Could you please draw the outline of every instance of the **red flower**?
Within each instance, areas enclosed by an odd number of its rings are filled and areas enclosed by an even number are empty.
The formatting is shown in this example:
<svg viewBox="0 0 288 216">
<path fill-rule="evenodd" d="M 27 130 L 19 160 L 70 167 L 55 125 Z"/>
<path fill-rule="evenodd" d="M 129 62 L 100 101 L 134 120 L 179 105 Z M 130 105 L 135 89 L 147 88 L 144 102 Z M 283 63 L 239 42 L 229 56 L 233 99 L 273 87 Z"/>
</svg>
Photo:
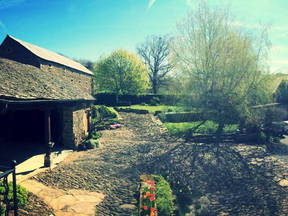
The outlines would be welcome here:
<svg viewBox="0 0 288 216">
<path fill-rule="evenodd" d="M 146 196 L 150 196 L 150 192 L 148 190 L 146 193 Z"/>
<path fill-rule="evenodd" d="M 143 209 L 146 210 L 148 209 L 148 206 L 143 206 Z"/>
<path fill-rule="evenodd" d="M 151 187 L 151 191 L 154 191 L 156 189 L 153 187 Z"/>
<path fill-rule="evenodd" d="M 151 201 L 155 200 L 155 197 L 152 197 L 151 195 L 150 200 Z"/>
<path fill-rule="evenodd" d="M 156 209 L 154 208 L 149 209 L 152 211 L 150 212 L 156 212 Z"/>
</svg>

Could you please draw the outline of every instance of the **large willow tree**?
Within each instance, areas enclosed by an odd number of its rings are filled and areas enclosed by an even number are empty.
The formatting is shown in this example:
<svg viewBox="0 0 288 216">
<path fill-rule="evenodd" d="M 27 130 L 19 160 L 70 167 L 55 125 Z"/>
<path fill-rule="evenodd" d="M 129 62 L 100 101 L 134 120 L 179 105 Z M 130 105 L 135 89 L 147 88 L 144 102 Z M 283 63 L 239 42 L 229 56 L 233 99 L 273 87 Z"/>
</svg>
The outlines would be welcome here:
<svg viewBox="0 0 288 216">
<path fill-rule="evenodd" d="M 178 70 L 182 72 L 182 76 L 186 87 L 186 94 L 191 95 L 191 101 L 205 114 L 207 119 L 212 120 L 218 123 L 218 134 L 222 133 L 225 124 L 237 121 L 248 110 L 249 106 L 264 98 L 263 96 L 267 93 L 265 84 L 263 84 L 265 77 L 263 74 L 265 70 L 264 63 L 268 49 L 268 45 L 264 31 L 260 32 L 260 37 L 256 38 L 242 29 L 237 29 L 233 23 L 228 11 L 224 11 L 209 8 L 207 5 L 202 3 L 199 7 L 190 13 L 183 23 L 178 25 L 178 29 L 173 46 L 173 54 Z"/>
</svg>

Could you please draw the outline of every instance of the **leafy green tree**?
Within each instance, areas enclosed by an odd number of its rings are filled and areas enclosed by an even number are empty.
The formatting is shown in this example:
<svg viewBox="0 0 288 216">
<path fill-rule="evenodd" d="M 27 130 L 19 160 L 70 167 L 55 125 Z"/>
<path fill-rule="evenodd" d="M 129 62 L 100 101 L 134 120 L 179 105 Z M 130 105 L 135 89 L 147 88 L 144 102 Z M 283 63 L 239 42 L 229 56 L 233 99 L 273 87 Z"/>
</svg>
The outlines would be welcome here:
<svg viewBox="0 0 288 216">
<path fill-rule="evenodd" d="M 198 8 L 191 12 L 184 22 L 178 26 L 178 33 L 174 40 L 173 49 L 174 60 L 179 71 L 182 71 L 182 76 L 185 83 L 185 90 L 187 95 L 191 95 L 191 99 L 196 106 L 205 114 L 207 119 L 215 121 L 218 125 L 217 134 L 222 134 L 225 125 L 237 121 L 249 111 L 249 106 L 254 103 L 255 97 L 259 101 L 267 93 L 257 86 L 261 85 L 265 87 L 263 78 L 265 69 L 264 65 L 265 59 L 268 49 L 268 45 L 265 35 L 265 31 L 261 32 L 261 36 L 257 40 L 250 35 L 235 26 L 231 25 L 232 21 L 228 12 L 209 8 L 204 2 Z"/>
<path fill-rule="evenodd" d="M 115 50 L 110 56 L 101 59 L 96 63 L 94 71 L 95 75 L 95 90 L 97 91 L 115 93 L 118 95 L 129 94 L 136 94 L 145 93 L 149 87 L 148 82 L 148 76 L 147 69 L 143 62 L 135 55 L 127 51 L 123 50 Z"/>
</svg>

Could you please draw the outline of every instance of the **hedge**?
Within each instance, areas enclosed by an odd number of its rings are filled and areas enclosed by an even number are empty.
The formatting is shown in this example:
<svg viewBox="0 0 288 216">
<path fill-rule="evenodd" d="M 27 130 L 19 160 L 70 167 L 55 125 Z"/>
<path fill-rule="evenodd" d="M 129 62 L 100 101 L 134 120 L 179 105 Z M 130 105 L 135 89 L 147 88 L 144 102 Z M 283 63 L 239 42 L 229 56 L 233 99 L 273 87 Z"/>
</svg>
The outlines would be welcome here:
<svg viewBox="0 0 288 216">
<path fill-rule="evenodd" d="M 114 93 L 100 93 L 93 95 L 96 99 L 96 103 L 97 105 L 116 106 L 126 106 L 144 103 L 146 104 L 157 105 L 157 103 L 169 105 L 173 105 L 179 103 L 181 98 L 183 98 L 183 96 L 175 95 L 158 95 L 154 94 L 140 95 L 120 95 L 117 97 L 118 96 Z"/>
<path fill-rule="evenodd" d="M 173 123 L 184 122 L 189 122 L 200 121 L 204 120 L 203 114 L 199 113 L 191 112 L 178 112 L 176 113 L 170 113 L 160 114 L 160 116 L 159 116 L 162 122 L 169 122 Z"/>
</svg>

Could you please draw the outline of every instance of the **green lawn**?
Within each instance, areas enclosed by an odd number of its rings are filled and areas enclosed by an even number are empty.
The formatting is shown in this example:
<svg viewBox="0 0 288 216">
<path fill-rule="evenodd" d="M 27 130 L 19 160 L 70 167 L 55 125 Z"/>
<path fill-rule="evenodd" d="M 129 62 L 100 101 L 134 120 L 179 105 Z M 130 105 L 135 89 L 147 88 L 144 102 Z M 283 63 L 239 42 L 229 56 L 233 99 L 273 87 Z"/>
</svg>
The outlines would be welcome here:
<svg viewBox="0 0 288 216">
<path fill-rule="evenodd" d="M 189 110 L 188 108 L 179 106 L 175 106 L 159 105 L 155 106 L 147 105 L 132 105 L 130 106 L 123 106 L 119 108 L 123 108 L 143 110 L 147 110 L 149 113 L 153 113 L 157 111 L 168 112 L 177 112 L 190 111 L 194 109 L 191 109 Z"/>
<path fill-rule="evenodd" d="M 164 124 L 168 130 L 171 135 L 179 136 L 184 135 L 187 130 L 194 127 L 200 123 L 199 121 L 195 121 L 197 122 L 193 122 L 173 123 L 164 123 Z M 196 134 L 210 134 L 215 133 L 217 128 L 217 124 L 215 122 L 211 121 L 206 121 L 206 123 L 200 126 L 196 132 Z M 235 132 L 238 128 L 238 125 L 234 124 L 230 125 L 227 125 L 224 129 L 224 133 L 231 133 Z"/>
</svg>

